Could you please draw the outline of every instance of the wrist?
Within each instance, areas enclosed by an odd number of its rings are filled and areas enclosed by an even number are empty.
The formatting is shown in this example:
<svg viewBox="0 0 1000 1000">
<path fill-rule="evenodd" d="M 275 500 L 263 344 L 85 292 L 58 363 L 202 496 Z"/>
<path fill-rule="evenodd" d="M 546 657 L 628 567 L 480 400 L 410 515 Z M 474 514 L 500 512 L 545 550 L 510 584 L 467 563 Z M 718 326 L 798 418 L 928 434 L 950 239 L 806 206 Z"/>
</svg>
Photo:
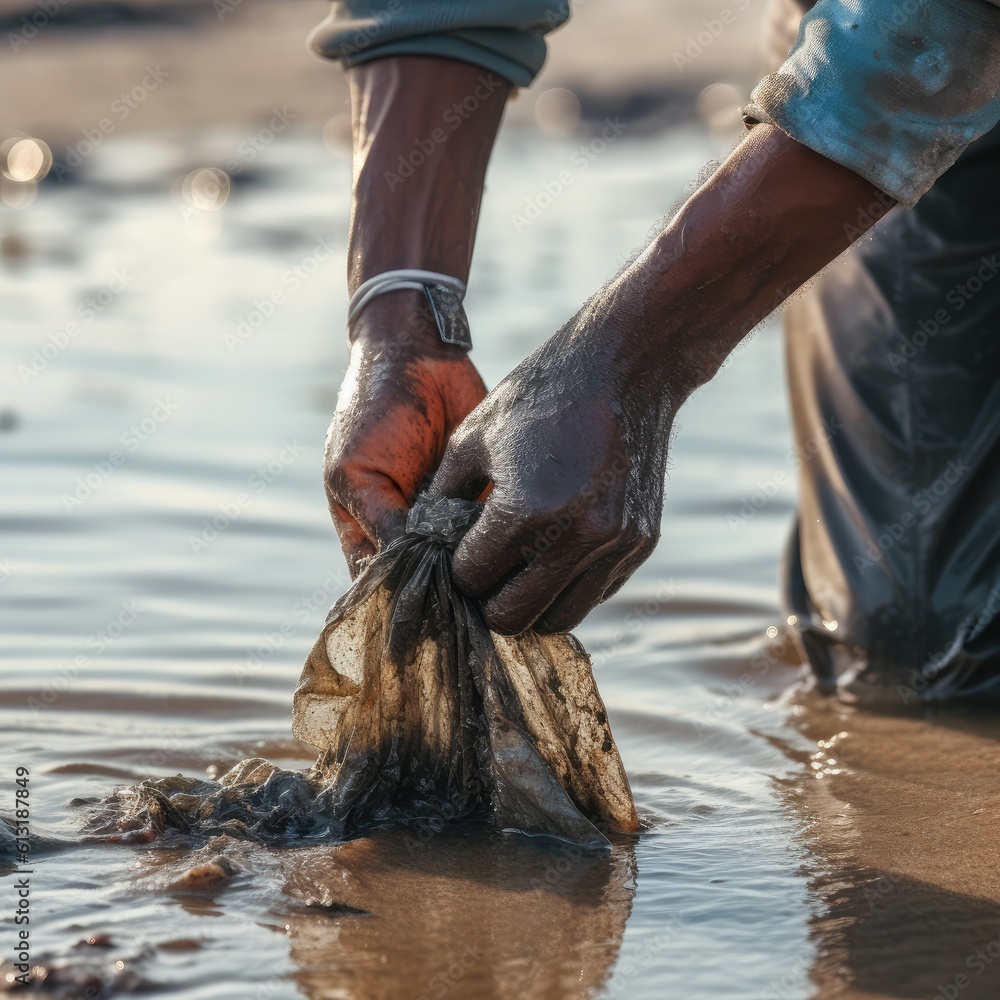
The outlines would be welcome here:
<svg viewBox="0 0 1000 1000">
<path fill-rule="evenodd" d="M 758 125 L 712 177 L 689 200 L 632 265 L 592 300 L 583 312 L 602 312 L 608 348 L 638 385 L 660 385 L 674 400 L 681 399 L 712 378 L 738 343 L 798 289 L 850 245 L 857 231 L 846 224 L 877 194 L 868 181 L 784 135 L 776 128 Z"/>
<path fill-rule="evenodd" d="M 350 333 L 352 348 L 368 351 L 377 351 L 388 359 L 398 358 L 429 357 L 445 360 L 465 357 L 469 353 L 465 349 L 443 342 L 424 293 L 418 290 L 400 289 L 378 296 L 366 305 L 353 324 Z"/>
<path fill-rule="evenodd" d="M 634 265 L 592 299 L 556 337 L 555 354 L 578 358 L 581 365 L 600 372 L 617 393 L 646 401 L 657 400 L 676 408 L 705 380 L 692 350 L 690 333 L 671 321 L 669 310 L 660 310 L 647 286 L 653 280 L 648 272 Z"/>
</svg>

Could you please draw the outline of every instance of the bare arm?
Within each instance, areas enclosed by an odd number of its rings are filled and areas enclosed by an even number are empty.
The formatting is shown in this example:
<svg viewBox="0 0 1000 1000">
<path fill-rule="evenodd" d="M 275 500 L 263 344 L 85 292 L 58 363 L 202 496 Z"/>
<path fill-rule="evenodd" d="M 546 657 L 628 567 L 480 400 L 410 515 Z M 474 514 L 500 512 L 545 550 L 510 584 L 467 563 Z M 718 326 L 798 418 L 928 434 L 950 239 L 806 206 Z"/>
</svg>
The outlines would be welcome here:
<svg viewBox="0 0 1000 1000">
<path fill-rule="evenodd" d="M 348 284 L 352 292 L 367 278 L 396 268 L 420 268 L 467 280 L 486 168 L 510 86 L 507 82 L 470 63 L 425 56 L 396 56 L 349 69 L 353 121 L 354 179 L 348 254 Z M 328 436 L 324 471 L 329 503 L 352 573 L 357 571 L 362 560 L 401 529 L 409 504 L 422 483 L 437 466 L 451 432 L 486 393 L 482 381 L 465 351 L 441 342 L 421 292 L 400 289 L 373 299 L 354 324 L 351 360 Z"/>
<path fill-rule="evenodd" d="M 789 138 L 775 127 L 757 126 L 637 260 L 601 291 L 560 331 L 498 386 L 456 431 L 433 485 L 437 492 L 474 498 L 489 481 L 495 485 L 481 516 L 454 555 L 454 573 L 464 589 L 483 598 L 488 621 L 499 631 L 516 633 L 532 625 L 555 631 L 573 628 L 591 608 L 619 588 L 649 554 L 658 538 L 667 443 L 674 414 L 691 391 L 711 378 L 742 337 L 787 296 L 844 250 L 857 233 L 858 212 L 892 203 L 869 182 Z"/>
</svg>

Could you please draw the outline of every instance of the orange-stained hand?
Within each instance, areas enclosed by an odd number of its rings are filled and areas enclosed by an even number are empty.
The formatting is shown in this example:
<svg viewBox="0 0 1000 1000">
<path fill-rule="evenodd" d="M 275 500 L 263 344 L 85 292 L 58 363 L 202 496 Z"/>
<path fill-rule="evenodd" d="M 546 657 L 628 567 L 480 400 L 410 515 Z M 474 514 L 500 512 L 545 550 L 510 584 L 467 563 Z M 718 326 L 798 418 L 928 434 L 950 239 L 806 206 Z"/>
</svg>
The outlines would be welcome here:
<svg viewBox="0 0 1000 1000">
<path fill-rule="evenodd" d="M 511 85 L 473 64 L 446 58 L 407 55 L 384 57 L 349 69 L 352 110 L 353 140 L 353 199 L 348 247 L 348 290 L 353 293 L 364 281 L 386 271 L 402 268 L 430 269 L 467 283 L 486 168 Z M 464 350 L 442 343 L 421 291 L 397 290 L 372 299 L 353 323 L 354 347 L 327 440 L 324 469 L 329 504 L 352 575 L 357 575 L 366 559 L 402 530 L 409 504 L 437 467 L 452 431 L 486 395 L 485 385 Z M 397 174 L 400 161 L 434 137 L 435 153 L 403 176 Z M 471 97 L 476 105 L 453 126 L 454 106 L 468 108 Z"/>
<path fill-rule="evenodd" d="M 325 452 L 324 475 L 329 505 L 352 576 L 356 576 L 376 550 L 402 531 L 410 503 L 438 466 L 452 431 L 486 395 L 485 385 L 465 350 L 441 343 L 416 292 L 394 292 L 370 304 L 364 312 L 328 435 Z M 408 310 L 408 320 L 399 323 L 400 306 Z"/>
</svg>

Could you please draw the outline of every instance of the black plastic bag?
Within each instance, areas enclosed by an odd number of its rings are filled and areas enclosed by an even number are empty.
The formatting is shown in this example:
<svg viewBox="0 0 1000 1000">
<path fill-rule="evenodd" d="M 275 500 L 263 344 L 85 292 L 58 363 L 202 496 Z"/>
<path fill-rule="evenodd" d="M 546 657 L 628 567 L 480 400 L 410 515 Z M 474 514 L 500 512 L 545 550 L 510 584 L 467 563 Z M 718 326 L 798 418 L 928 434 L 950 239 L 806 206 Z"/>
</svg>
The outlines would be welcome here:
<svg viewBox="0 0 1000 1000">
<path fill-rule="evenodd" d="M 348 837 L 382 824 L 430 817 L 452 819 L 487 812 L 498 828 L 595 845 L 608 843 L 600 829 L 632 833 L 638 825 L 630 788 L 584 648 L 570 635 L 541 636 L 529 631 L 513 638 L 490 633 L 476 603 L 455 589 L 449 555 L 480 512 L 481 505 L 460 500 L 418 501 L 409 513 L 406 532 L 379 553 L 333 610 L 305 665 L 294 699 L 293 733 L 322 751 L 312 776 L 323 784 L 324 811 Z"/>
</svg>

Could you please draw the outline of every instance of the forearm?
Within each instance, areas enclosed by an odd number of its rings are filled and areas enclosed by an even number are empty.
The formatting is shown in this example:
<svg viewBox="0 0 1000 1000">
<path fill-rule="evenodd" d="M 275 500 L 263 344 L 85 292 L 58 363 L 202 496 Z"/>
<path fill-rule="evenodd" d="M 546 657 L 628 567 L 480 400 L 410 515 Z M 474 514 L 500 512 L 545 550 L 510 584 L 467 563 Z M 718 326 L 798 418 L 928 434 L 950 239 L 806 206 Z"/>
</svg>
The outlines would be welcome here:
<svg viewBox="0 0 1000 1000">
<path fill-rule="evenodd" d="M 433 57 L 401 56 L 365 64 L 349 70 L 354 138 L 354 185 L 348 249 L 348 279 L 351 292 L 367 278 L 387 270 L 410 267 L 439 271 L 467 281 L 487 165 L 509 90 L 509 83 L 471 64 Z"/>
<path fill-rule="evenodd" d="M 637 379 L 656 381 L 674 395 L 684 395 L 711 378 L 739 341 L 793 292 L 847 248 L 865 226 L 857 219 L 880 215 L 893 201 L 858 175 L 799 144 L 772 126 L 756 126 L 713 176 L 685 205 L 640 257 L 586 307 L 584 313 L 604 313 L 602 327 L 610 331 L 608 347 L 616 362 L 635 369 Z M 573 325 L 578 332 L 590 324 Z"/>
</svg>

